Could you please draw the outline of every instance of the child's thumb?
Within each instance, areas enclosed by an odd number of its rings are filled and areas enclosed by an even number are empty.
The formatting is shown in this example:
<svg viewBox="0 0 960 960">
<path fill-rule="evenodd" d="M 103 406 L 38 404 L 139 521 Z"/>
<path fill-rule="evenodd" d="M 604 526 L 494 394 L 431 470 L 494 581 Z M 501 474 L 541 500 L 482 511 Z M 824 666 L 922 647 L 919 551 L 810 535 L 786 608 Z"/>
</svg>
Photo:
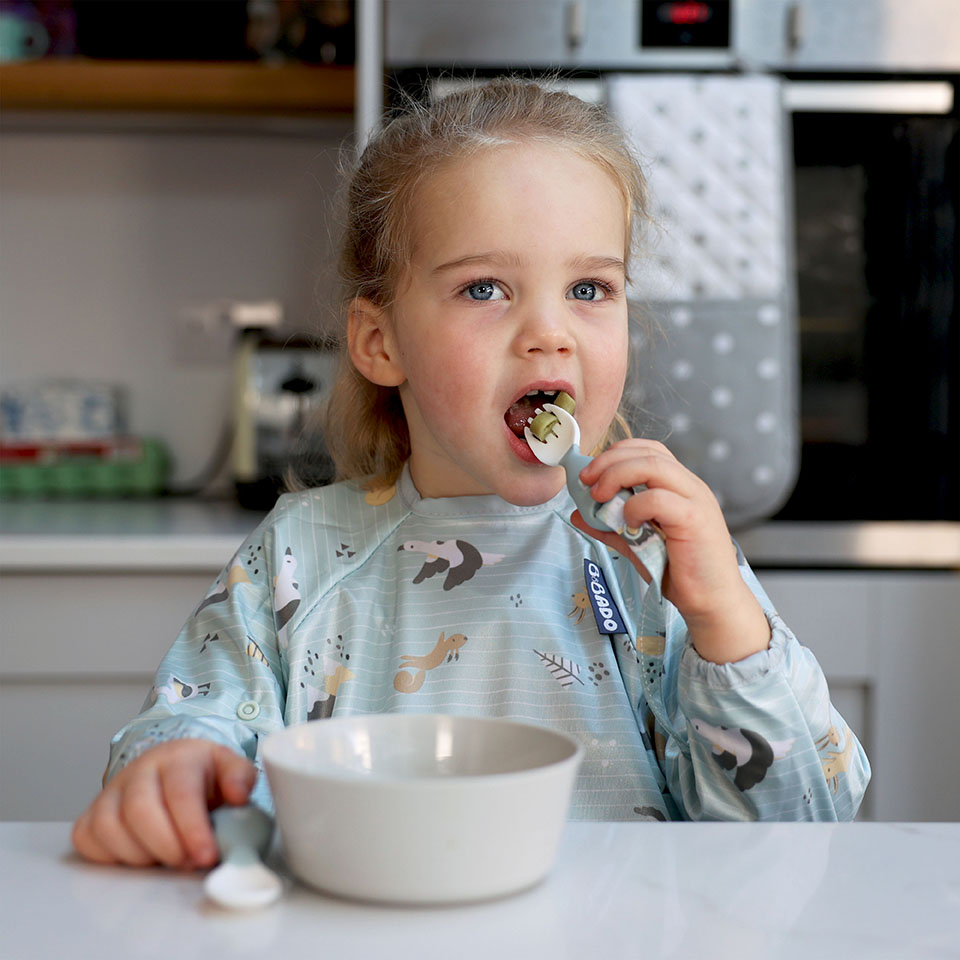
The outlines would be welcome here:
<svg viewBox="0 0 960 960">
<path fill-rule="evenodd" d="M 256 781 L 257 773 L 255 766 L 246 758 L 225 747 L 219 747 L 214 753 L 213 757 L 215 781 L 225 802 L 234 805 L 245 803 Z"/>
</svg>

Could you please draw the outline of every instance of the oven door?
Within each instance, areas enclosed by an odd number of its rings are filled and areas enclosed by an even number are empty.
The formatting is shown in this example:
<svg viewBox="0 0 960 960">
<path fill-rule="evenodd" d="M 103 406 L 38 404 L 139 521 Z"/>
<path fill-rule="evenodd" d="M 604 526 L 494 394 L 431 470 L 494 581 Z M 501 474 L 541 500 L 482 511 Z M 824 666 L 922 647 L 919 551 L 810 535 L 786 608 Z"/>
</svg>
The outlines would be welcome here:
<svg viewBox="0 0 960 960">
<path fill-rule="evenodd" d="M 786 98 L 792 110 L 797 283 L 801 364 L 800 393 L 802 451 L 797 485 L 776 520 L 957 520 L 960 516 L 960 350 L 958 343 L 958 124 L 953 84 L 945 82 L 860 82 L 844 80 L 831 83 L 798 81 L 787 85 Z"/>
</svg>

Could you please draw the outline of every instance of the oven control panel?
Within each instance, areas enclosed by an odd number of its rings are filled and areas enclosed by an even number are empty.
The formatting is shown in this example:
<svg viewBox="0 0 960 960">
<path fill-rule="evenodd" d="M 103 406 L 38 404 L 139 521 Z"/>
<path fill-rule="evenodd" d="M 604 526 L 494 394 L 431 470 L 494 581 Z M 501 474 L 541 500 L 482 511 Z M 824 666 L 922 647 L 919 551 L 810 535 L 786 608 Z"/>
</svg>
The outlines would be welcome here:
<svg viewBox="0 0 960 960">
<path fill-rule="evenodd" d="M 662 50 L 668 49 L 712 48 L 717 49 L 729 49 L 731 38 L 731 0 L 643 0 L 640 4 L 639 33 L 638 45 L 642 48 Z"/>
</svg>

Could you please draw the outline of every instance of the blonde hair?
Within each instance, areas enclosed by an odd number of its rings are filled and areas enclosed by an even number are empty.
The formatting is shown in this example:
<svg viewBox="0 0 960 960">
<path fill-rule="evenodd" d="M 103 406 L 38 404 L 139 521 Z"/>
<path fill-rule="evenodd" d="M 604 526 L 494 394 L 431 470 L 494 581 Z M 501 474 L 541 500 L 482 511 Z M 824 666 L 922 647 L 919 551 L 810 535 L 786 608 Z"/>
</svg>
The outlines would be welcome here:
<svg viewBox="0 0 960 960">
<path fill-rule="evenodd" d="M 349 181 L 340 266 L 345 306 L 356 297 L 363 297 L 380 307 L 389 306 L 411 258 L 414 242 L 410 227 L 409 206 L 421 182 L 445 163 L 505 144 L 539 142 L 570 148 L 608 172 L 624 198 L 627 221 L 625 260 L 628 264 L 645 211 L 645 179 L 619 127 L 602 108 L 563 92 L 550 91 L 534 82 L 513 78 L 501 78 L 485 83 L 478 83 L 431 103 L 412 102 L 368 143 Z M 410 453 L 409 435 L 397 388 L 374 385 L 359 373 L 350 359 L 343 336 L 339 374 L 328 403 L 325 439 L 339 479 L 363 480 L 367 488 L 392 483 Z M 631 435 L 625 419 L 619 412 L 596 452 L 620 436 Z"/>
</svg>

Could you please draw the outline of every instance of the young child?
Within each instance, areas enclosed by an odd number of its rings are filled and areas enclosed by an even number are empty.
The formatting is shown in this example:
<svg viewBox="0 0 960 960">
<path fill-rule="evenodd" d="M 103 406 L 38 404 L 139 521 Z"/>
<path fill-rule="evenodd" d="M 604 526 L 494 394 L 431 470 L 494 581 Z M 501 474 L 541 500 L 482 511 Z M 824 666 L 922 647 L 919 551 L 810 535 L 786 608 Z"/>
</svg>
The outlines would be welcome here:
<svg viewBox="0 0 960 960">
<path fill-rule="evenodd" d="M 92 861 L 202 867 L 217 859 L 207 809 L 222 802 L 271 804 L 258 759 L 259 740 L 284 725 L 342 714 L 392 711 L 485 714 L 560 727 L 581 740 L 586 754 L 571 806 L 573 818 L 615 819 L 832 820 L 853 818 L 871 774 L 859 742 L 831 705 L 823 672 L 778 617 L 732 540 L 712 492 L 657 442 L 628 437 L 610 445 L 628 365 L 627 266 L 642 209 L 643 179 L 617 128 L 600 109 L 529 83 L 499 80 L 396 117 L 366 149 L 351 182 L 342 270 L 348 288 L 345 363 L 332 403 L 329 442 L 343 481 L 286 495 L 237 553 L 191 616 L 159 669 L 150 705 L 114 737 L 104 788 L 73 829 L 76 848 Z M 653 520 L 664 535 L 668 559 L 657 631 L 639 629 L 650 576 L 618 535 L 591 530 L 573 507 L 561 468 L 540 464 L 522 437 L 526 420 L 558 390 L 574 397 L 583 450 L 599 453 L 580 476 L 601 504 L 624 488 L 646 485 L 625 507 L 629 527 Z M 612 603 L 596 618 L 589 599 L 601 589 Z"/>
</svg>

